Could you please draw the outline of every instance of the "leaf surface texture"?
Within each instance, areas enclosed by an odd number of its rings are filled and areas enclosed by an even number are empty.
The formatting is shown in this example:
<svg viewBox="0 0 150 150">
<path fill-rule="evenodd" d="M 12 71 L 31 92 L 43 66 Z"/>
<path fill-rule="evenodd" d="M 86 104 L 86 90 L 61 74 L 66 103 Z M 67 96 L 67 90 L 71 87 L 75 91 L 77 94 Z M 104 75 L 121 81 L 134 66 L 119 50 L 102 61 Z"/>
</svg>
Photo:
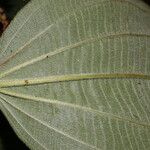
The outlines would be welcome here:
<svg viewBox="0 0 150 150">
<path fill-rule="evenodd" d="M 139 0 L 38 0 L 31 0 L 17 15 L 10 25 L 7 30 L 0 39 L 0 108 L 7 118 L 16 133 L 25 143 L 30 149 L 37 150 L 131 150 L 148 150 L 150 146 L 150 8 Z"/>
</svg>

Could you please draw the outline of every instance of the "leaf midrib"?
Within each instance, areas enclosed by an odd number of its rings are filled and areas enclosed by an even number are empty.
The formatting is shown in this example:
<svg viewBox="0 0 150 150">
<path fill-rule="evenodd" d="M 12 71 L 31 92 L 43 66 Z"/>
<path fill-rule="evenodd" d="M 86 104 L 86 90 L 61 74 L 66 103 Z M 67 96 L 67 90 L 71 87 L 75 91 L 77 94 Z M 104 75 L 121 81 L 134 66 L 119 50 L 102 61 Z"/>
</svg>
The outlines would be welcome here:
<svg viewBox="0 0 150 150">
<path fill-rule="evenodd" d="M 1 80 L 0 81 L 0 88 L 7 87 L 21 86 L 30 85 L 42 84 L 49 83 L 63 82 L 74 81 L 84 80 L 101 79 L 139 79 L 150 80 L 150 75 L 146 74 L 127 73 L 126 73 L 83 73 L 79 74 L 75 74 L 57 75 L 49 76 L 37 77 L 29 78 L 19 79 Z"/>
</svg>

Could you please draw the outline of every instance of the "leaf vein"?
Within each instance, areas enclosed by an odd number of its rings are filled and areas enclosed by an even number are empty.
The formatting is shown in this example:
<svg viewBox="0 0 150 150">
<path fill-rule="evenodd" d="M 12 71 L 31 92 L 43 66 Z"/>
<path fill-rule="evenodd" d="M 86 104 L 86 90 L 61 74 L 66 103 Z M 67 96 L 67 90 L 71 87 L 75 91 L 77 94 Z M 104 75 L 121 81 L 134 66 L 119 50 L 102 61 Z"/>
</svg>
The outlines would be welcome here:
<svg viewBox="0 0 150 150">
<path fill-rule="evenodd" d="M 96 110 L 92 108 L 78 105 L 69 103 L 63 102 L 57 100 L 53 100 L 40 97 L 36 97 L 31 95 L 24 94 L 20 94 L 13 92 L 3 89 L 0 89 L 0 93 L 2 93 L 2 94 L 14 97 L 21 98 L 25 100 L 31 100 L 39 102 L 43 102 L 52 104 L 56 105 L 60 105 L 69 107 L 78 109 L 89 112 L 98 114 L 102 116 L 103 118 L 103 116 L 108 117 L 115 120 L 127 122 L 130 124 L 137 126 L 139 126 L 150 127 L 150 124 L 132 120 L 126 117 L 125 118 L 118 116 L 114 114 L 110 114 L 110 113 L 99 111 L 101 110 Z"/>
<path fill-rule="evenodd" d="M 100 35 L 97 37 L 89 38 L 78 42 L 71 45 L 70 45 L 63 47 L 57 49 L 53 51 L 42 55 L 28 61 L 14 67 L 0 74 L 0 78 L 4 77 L 9 74 L 20 69 L 25 67 L 29 65 L 31 65 L 35 63 L 43 60 L 47 58 L 47 56 L 50 57 L 54 56 L 58 54 L 66 51 L 67 50 L 72 50 L 74 48 L 81 46 L 83 44 L 91 42 L 95 42 L 97 40 L 101 40 L 109 38 L 121 37 L 126 36 L 140 36 L 144 37 L 142 36 L 150 37 L 150 35 L 141 34 L 133 33 L 120 33 L 116 34 L 112 34 L 101 37 Z M 1 63 L 0 62 L 0 66 L 4 64 L 5 62 Z M 11 59 L 10 57 L 9 59 Z"/>
<path fill-rule="evenodd" d="M 85 143 L 85 142 L 75 138 L 76 137 L 73 137 L 70 135 L 64 132 L 49 125 L 45 122 L 43 122 L 37 118 L 36 118 L 32 116 L 28 113 L 22 110 L 16 106 L 7 101 L 6 99 L 0 96 L 3 100 L 14 108 L 17 109 L 17 110 L 25 115 L 26 115 L 30 118 L 36 121 L 37 122 L 38 122 L 42 125 L 50 129 L 50 130 L 54 130 L 55 132 L 64 135 L 62 136 L 66 136 L 66 137 L 71 139 L 75 141 L 88 147 L 92 148 L 96 150 L 100 150 L 100 149 L 92 145 Z"/>
</svg>

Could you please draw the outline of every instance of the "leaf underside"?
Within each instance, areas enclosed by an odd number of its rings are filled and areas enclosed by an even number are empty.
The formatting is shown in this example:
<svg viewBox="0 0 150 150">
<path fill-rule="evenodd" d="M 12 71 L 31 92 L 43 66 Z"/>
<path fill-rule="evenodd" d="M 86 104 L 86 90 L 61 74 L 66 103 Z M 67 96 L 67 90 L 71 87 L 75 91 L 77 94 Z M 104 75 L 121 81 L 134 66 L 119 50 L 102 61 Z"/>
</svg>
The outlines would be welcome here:
<svg viewBox="0 0 150 150">
<path fill-rule="evenodd" d="M 122 150 L 148 150 L 150 146 L 150 8 L 138 0 L 36 0 L 31 0 L 17 15 L 10 25 L 7 30 L 0 39 L 0 108 L 10 123 L 16 133 L 25 143 L 30 149 L 37 150 Z"/>
</svg>

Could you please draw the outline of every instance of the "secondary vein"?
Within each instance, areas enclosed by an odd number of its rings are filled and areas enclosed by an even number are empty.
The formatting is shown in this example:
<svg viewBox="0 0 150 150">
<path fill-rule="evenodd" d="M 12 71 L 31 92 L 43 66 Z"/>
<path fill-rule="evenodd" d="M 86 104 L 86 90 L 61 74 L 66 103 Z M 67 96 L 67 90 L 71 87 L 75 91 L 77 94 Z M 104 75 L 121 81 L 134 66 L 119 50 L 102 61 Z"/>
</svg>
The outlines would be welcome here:
<svg viewBox="0 0 150 150">
<path fill-rule="evenodd" d="M 75 48 L 81 46 L 86 43 L 90 43 L 98 40 L 102 40 L 104 39 L 117 37 L 128 36 L 138 36 L 136 37 L 143 36 L 150 37 L 150 35 L 141 34 L 133 33 L 117 33 L 119 34 L 114 34 L 106 35 L 101 37 L 101 35 L 97 36 L 98 37 L 93 37 L 85 39 L 76 43 L 59 48 L 55 50 L 51 51 L 50 52 L 37 57 L 27 61 L 21 64 L 17 65 L 10 69 L 9 69 L 2 73 L 0 73 L 0 78 L 2 78 L 8 75 L 9 74 L 13 73 L 13 72 L 21 69 L 32 64 L 36 63 L 45 59 L 48 57 L 49 58 L 58 54 L 64 52 L 68 50 L 72 50 L 74 49 L 75 51 Z M 0 62 L 0 66 L 2 65 Z"/>
<path fill-rule="evenodd" d="M 150 127 L 150 124 L 148 123 L 132 120 L 126 117 L 119 116 L 114 114 L 109 113 L 94 109 L 89 107 L 77 105 L 77 104 L 68 103 L 57 100 L 53 100 L 44 98 L 42 97 L 38 97 L 30 95 L 19 93 L 17 93 L 3 89 L 0 89 L 0 93 L 14 97 L 20 98 L 26 100 L 31 100 L 39 102 L 48 103 L 55 105 L 57 105 L 69 107 L 75 109 L 79 109 L 83 111 L 88 112 L 95 113 L 101 115 L 103 117 L 108 117 L 114 120 L 122 121 L 127 122 L 130 124 L 137 126 Z"/>
</svg>

